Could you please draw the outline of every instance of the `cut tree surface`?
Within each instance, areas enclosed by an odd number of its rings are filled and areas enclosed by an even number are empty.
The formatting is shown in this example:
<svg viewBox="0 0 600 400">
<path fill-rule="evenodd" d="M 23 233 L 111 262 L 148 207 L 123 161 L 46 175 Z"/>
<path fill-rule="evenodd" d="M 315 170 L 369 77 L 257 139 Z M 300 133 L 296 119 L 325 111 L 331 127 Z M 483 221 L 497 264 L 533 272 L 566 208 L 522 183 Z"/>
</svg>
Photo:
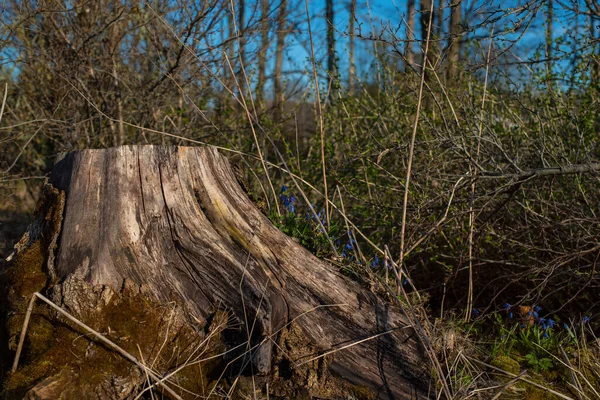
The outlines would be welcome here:
<svg viewBox="0 0 600 400">
<path fill-rule="evenodd" d="M 238 360 L 238 371 L 267 381 L 275 374 L 292 378 L 309 365 L 325 368 L 332 377 L 366 389 L 364 397 L 398 398 L 425 398 L 429 381 L 426 358 L 408 319 L 398 310 L 340 273 L 336 268 L 319 259 L 277 229 L 248 198 L 235 179 L 227 159 L 211 147 L 192 147 L 125 146 L 113 149 L 76 151 L 63 155 L 56 163 L 44 191 L 55 193 L 55 202 L 64 208 L 61 224 L 42 241 L 39 227 L 28 231 L 15 256 L 17 265 L 33 245 L 42 246 L 43 270 L 47 278 L 41 290 L 76 317 L 83 319 L 104 311 L 102 307 L 129 290 L 153 302 L 122 302 L 129 308 L 176 303 L 182 311 L 172 324 L 180 331 L 187 326 L 192 331 L 208 324 L 218 312 L 226 312 L 239 328 L 224 331 L 221 336 L 228 350 L 247 342 L 236 355 L 233 350 L 224 357 L 228 360 Z M 311 379 L 308 375 L 322 372 L 304 372 L 307 396 L 312 395 L 319 377 Z M 37 226 L 49 217 L 40 215 L 58 209 L 38 204 Z M 63 372 L 56 368 L 46 374 L 67 381 Z M 119 327 L 97 327 L 108 334 Z M 141 384 L 147 379 L 137 371 Z M 52 385 L 46 380 L 40 390 Z M 22 289 L 23 299 L 31 294 Z"/>
</svg>

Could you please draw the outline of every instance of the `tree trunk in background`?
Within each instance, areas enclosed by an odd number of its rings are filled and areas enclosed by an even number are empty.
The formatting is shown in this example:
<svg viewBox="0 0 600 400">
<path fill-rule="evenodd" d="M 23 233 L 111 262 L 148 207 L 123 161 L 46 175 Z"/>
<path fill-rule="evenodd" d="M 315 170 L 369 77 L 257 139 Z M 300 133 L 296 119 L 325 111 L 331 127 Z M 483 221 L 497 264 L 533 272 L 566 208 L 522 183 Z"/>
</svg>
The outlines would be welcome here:
<svg viewBox="0 0 600 400">
<path fill-rule="evenodd" d="M 436 59 L 434 63 L 439 62 L 436 57 L 441 57 L 443 49 L 443 45 L 441 39 L 444 34 L 444 18 L 445 4 L 445 0 L 437 0 L 436 13 L 435 34 L 434 38 L 435 38 Z"/>
<path fill-rule="evenodd" d="M 355 65 L 355 44 L 354 25 L 356 17 L 356 0 L 350 0 L 349 21 L 349 80 L 348 79 L 350 95 L 354 95 L 355 91 L 355 72 L 356 74 Z"/>
<path fill-rule="evenodd" d="M 334 21 L 334 15 L 333 0 L 326 0 L 326 12 L 327 34 L 327 68 L 329 79 L 328 91 L 329 93 L 329 102 L 334 98 L 334 93 L 333 86 L 337 78 L 337 71 L 335 59 L 335 39 L 334 30 L 335 26 Z"/>
<path fill-rule="evenodd" d="M 277 34 L 276 55 L 274 75 L 275 109 L 275 120 L 281 120 L 283 112 L 284 98 L 284 91 L 282 79 L 282 73 L 283 57 L 285 49 L 286 28 L 287 6 L 287 0 L 282 0 L 279 7 L 277 22 Z"/>
<path fill-rule="evenodd" d="M 420 18 L 422 41 L 422 51 L 424 52 L 426 48 L 429 48 L 429 54 L 432 54 L 433 49 L 430 43 L 429 47 L 427 43 L 428 30 L 430 21 L 434 16 L 433 10 L 432 8 L 434 0 L 421 0 Z M 425 53 L 423 54 L 422 63 L 426 65 Z M 433 32 L 429 35 L 430 37 L 429 42 L 431 43 L 433 36 Z M 425 79 L 428 80 L 429 74 L 425 72 Z M 428 55 L 429 60 L 433 60 L 433 57 Z M 431 28 L 433 31 L 434 27 L 432 24 Z M 426 66 L 425 71 L 427 71 L 427 66 Z"/>
<path fill-rule="evenodd" d="M 407 31 L 406 36 L 407 40 L 406 49 L 406 59 L 408 66 L 407 71 L 414 66 L 414 56 L 413 41 L 416 36 L 415 33 L 415 0 L 407 0 Z"/>
<path fill-rule="evenodd" d="M 38 205 L 35 219 L 19 244 L 8 273 L 9 300 L 0 302 L 7 310 L 12 341 L 19 333 L 25 310 L 33 292 L 40 292 L 76 318 L 93 327 L 142 362 L 147 362 L 160 378 L 195 359 L 197 369 L 187 366 L 166 384 L 186 399 L 194 397 L 172 385 L 176 383 L 195 393 L 209 392 L 217 380 L 240 396 L 255 397 L 255 389 L 270 391 L 258 397 L 298 398 L 301 393 L 310 397 L 340 398 L 353 393 L 355 397 L 366 398 L 365 391 L 381 398 L 426 398 L 428 386 L 427 363 L 415 333 L 401 311 L 348 278 L 279 231 L 248 198 L 236 180 L 227 159 L 212 148 L 129 146 L 100 150 L 83 150 L 62 155 L 55 165 Z M 98 344 L 92 335 L 38 304 L 28 329 L 27 356 L 11 379 L 35 379 L 20 389 L 39 399 L 52 398 L 62 390 L 74 399 L 86 394 L 119 393 L 120 398 L 133 398 L 144 386 L 147 377 L 132 362 Z M 200 352 L 208 341 L 213 347 Z M 213 357 L 214 362 L 201 361 Z"/>
<path fill-rule="evenodd" d="M 449 34 L 450 33 L 448 48 L 448 64 L 447 73 L 449 82 L 458 78 L 460 49 L 462 40 L 460 36 L 461 32 L 460 26 L 461 20 L 461 4 L 462 0 L 458 0 L 451 4 L 451 14 Z"/>
<path fill-rule="evenodd" d="M 264 105 L 264 87 L 266 79 L 266 58 L 268 50 L 270 46 L 269 39 L 269 11 L 270 7 L 269 0 L 261 0 L 261 20 L 260 24 L 261 30 L 261 47 L 258 56 L 258 78 L 256 91 L 257 95 L 257 101 L 261 109 Z"/>
<path fill-rule="evenodd" d="M 227 15 L 227 24 L 228 34 L 227 38 L 228 42 L 226 47 L 227 51 L 226 54 L 227 58 L 224 62 L 224 67 L 228 78 L 226 82 L 227 87 L 234 93 L 238 92 L 235 82 L 236 77 L 235 74 L 236 68 L 235 45 L 236 41 L 235 20 L 235 10 L 230 7 L 234 6 L 230 4 Z M 230 96 L 230 94 L 227 94 L 227 103 L 234 100 Z"/>
<path fill-rule="evenodd" d="M 228 88 L 235 92 L 235 85 L 233 85 L 233 80 L 229 64 L 235 64 L 232 60 L 233 50 L 233 36 L 235 33 L 233 30 L 233 17 L 229 8 L 226 12 L 227 16 L 221 22 L 220 37 L 221 35 L 221 43 L 227 43 L 225 46 L 225 53 L 221 62 L 223 73 L 223 84 L 225 87 L 220 87 L 219 104 L 217 108 L 217 118 L 225 114 L 225 110 L 229 108 L 231 100 L 231 94 L 225 89 Z"/>
<path fill-rule="evenodd" d="M 598 51 L 598 46 L 597 42 L 598 40 L 596 31 L 595 26 L 598 20 L 595 14 L 594 9 L 590 5 L 589 9 L 593 12 L 590 15 L 590 32 L 591 42 L 593 43 L 591 74 L 591 83 L 592 87 L 596 89 L 600 89 L 600 54 Z"/>
<path fill-rule="evenodd" d="M 245 12 L 245 0 L 239 0 L 238 15 L 237 14 L 238 20 L 237 26 L 239 35 L 238 42 L 239 63 L 238 72 L 238 76 L 237 80 L 239 85 L 239 90 L 240 96 L 244 96 L 246 92 L 246 78 L 243 70 L 247 67 L 245 61 L 246 42 L 245 35 L 246 31 Z"/>
<path fill-rule="evenodd" d="M 552 90 L 552 60 L 553 30 L 553 0 L 548 0 L 547 4 L 546 23 L 546 45 L 545 49 L 547 81 L 548 90 Z"/>
</svg>

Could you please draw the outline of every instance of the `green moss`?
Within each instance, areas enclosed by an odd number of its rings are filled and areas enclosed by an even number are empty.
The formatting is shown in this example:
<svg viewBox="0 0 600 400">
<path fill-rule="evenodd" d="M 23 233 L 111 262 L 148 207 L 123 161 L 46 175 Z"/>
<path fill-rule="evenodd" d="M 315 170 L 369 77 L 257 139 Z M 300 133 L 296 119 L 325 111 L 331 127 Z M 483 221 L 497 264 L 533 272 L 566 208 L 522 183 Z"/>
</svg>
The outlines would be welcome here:
<svg viewBox="0 0 600 400">
<path fill-rule="evenodd" d="M 51 309 L 39 303 L 36 307 L 38 314 L 33 320 L 27 335 L 27 354 L 17 372 L 5 381 L 4 390 L 9 398 L 19 398 L 35 383 L 47 377 L 55 375 L 62 371 L 77 371 L 70 383 L 70 388 L 84 393 L 92 387 L 115 377 L 129 378 L 135 366 L 118 353 L 93 340 L 88 333 L 66 321 L 51 319 Z M 151 301 L 140 293 L 134 294 L 126 292 L 96 312 L 84 318 L 83 322 L 102 333 L 130 354 L 143 359 L 148 363 L 154 363 L 154 368 L 159 371 L 167 371 L 176 367 L 201 345 L 203 337 L 185 325 L 181 326 L 173 326 L 167 331 L 171 309 Z M 198 393 L 206 392 L 209 381 L 207 375 L 214 364 L 197 364 L 186 368 L 177 375 L 180 385 L 193 392 Z M 202 351 L 197 354 L 204 358 L 224 349 L 217 345 L 220 335 L 216 335 L 214 340 L 203 344 Z"/>
<path fill-rule="evenodd" d="M 506 355 L 499 355 L 492 360 L 491 365 L 501 369 L 512 374 L 518 375 L 520 372 L 520 365 L 518 361 L 511 357 Z"/>
<path fill-rule="evenodd" d="M 562 398 L 545 390 L 539 388 L 529 384 L 524 384 L 526 391 L 524 397 L 525 400 L 558 400 L 562 399 Z"/>
<path fill-rule="evenodd" d="M 6 399 L 21 398 L 32 386 L 49 377 L 69 375 L 69 393 L 89 393 L 94 390 L 94 386 L 116 378 L 139 380 L 139 374 L 132 374 L 137 368 L 133 363 L 98 341 L 88 332 L 62 317 L 41 301 L 37 301 L 27 330 L 25 343 L 18 370 L 2 383 L 2 393 Z M 220 342 L 220 334 L 216 333 L 211 340 L 203 342 L 204 337 L 199 326 L 197 330 L 184 323 L 181 311 L 174 313 L 174 303 L 160 304 L 142 294 L 136 285 L 126 285 L 122 293 L 114 295 L 107 304 L 100 300 L 99 305 L 85 304 L 86 310 L 76 317 L 114 342 L 130 354 L 151 364 L 156 371 L 167 371 L 178 367 L 195 352 L 196 357 L 206 358 L 223 351 L 224 347 Z M 52 258 L 61 225 L 65 195 L 48 185 L 44 189 L 31 227 L 18 244 L 18 253 L 4 275 L 3 283 L 8 290 L 4 310 L 12 316 L 7 321 L 12 351 L 15 351 L 29 301 L 35 292 L 43 292 L 48 286 L 52 286 Z M 183 369 L 177 374 L 178 384 L 195 393 L 206 393 L 210 381 L 207 376 L 216 374 L 210 368 L 222 368 L 219 358 L 207 363 L 198 363 Z M 81 288 L 77 284 L 75 290 L 83 290 L 81 299 L 89 298 L 94 289 L 82 283 Z"/>
</svg>

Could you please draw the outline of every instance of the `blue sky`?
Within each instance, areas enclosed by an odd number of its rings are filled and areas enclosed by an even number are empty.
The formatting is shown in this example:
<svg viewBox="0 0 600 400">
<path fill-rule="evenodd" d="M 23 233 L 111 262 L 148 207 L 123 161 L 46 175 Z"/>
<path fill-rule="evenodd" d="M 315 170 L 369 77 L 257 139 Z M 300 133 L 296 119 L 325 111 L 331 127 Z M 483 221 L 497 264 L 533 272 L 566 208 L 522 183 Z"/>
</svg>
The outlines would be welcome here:
<svg viewBox="0 0 600 400">
<path fill-rule="evenodd" d="M 518 0 L 500 1 L 465 0 L 462 4 L 463 14 L 472 26 L 476 26 L 484 21 L 498 19 L 495 24 L 487 23 L 471 33 L 470 38 L 477 34 L 478 42 L 469 47 L 469 59 L 483 58 L 489 43 L 487 39 L 493 24 L 495 31 L 494 47 L 498 49 L 511 47 L 506 54 L 512 60 L 531 61 L 535 59 L 544 59 L 545 29 L 545 17 L 546 7 L 544 2 L 530 3 Z M 368 37 L 374 27 L 375 35 L 383 34 L 388 38 L 391 30 L 401 39 L 405 39 L 406 0 L 357 0 L 357 18 L 363 35 Z M 556 62 L 554 72 L 569 71 L 573 59 L 565 56 L 572 51 L 574 41 L 579 46 L 585 47 L 585 42 L 589 40 L 589 18 L 581 16 L 577 19 L 573 13 L 554 2 L 553 38 L 561 40 L 552 53 L 554 57 L 565 57 Z M 336 33 L 336 51 L 342 76 L 348 69 L 348 36 L 349 0 L 334 1 Z M 325 0 L 309 0 L 309 10 L 311 17 L 311 26 L 315 41 L 316 59 L 325 62 Z M 286 68 L 296 71 L 308 68 L 309 53 L 305 43 L 300 43 L 292 37 L 288 40 Z M 366 73 L 374 60 L 372 42 L 357 40 L 356 68 L 359 75 Z M 300 7 L 292 11 L 293 15 L 306 18 L 304 0 L 299 0 Z M 511 28 L 520 20 L 528 27 L 524 34 L 517 32 L 511 32 Z M 525 76 L 546 65 L 542 62 L 522 70 Z M 447 27 L 449 16 L 448 1 L 445 1 L 444 26 Z M 420 38 L 419 14 L 416 14 L 416 35 Z M 300 28 L 304 37 L 307 32 L 307 24 L 301 24 Z M 575 26 L 579 27 L 579 34 L 575 36 Z M 579 6 L 583 10 L 585 5 L 581 0 Z M 515 44 L 511 46 L 512 41 L 519 39 Z M 419 13 L 419 1 L 416 6 Z"/>
</svg>

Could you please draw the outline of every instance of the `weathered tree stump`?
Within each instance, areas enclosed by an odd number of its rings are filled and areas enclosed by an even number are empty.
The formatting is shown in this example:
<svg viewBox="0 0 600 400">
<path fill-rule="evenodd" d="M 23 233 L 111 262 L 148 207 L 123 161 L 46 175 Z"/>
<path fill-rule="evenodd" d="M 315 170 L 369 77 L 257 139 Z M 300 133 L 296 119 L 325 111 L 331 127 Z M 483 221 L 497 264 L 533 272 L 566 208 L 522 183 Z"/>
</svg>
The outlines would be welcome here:
<svg viewBox="0 0 600 400">
<path fill-rule="evenodd" d="M 355 398 L 426 398 L 428 380 L 426 359 L 414 333 L 403 314 L 307 251 L 272 225 L 243 192 L 232 173 L 228 160 L 212 148 L 128 146 L 103 150 L 82 150 L 63 155 L 56 163 L 39 202 L 35 219 L 19 244 L 4 279 L 9 286 L 7 300 L 9 332 L 13 349 L 32 293 L 39 290 L 65 310 L 114 341 L 162 376 L 179 369 L 167 383 L 181 398 L 216 395 L 224 390 L 234 398 L 242 393 L 257 398 L 289 398 L 317 396 L 342 399 L 352 392 Z M 36 306 L 25 344 L 25 355 L 18 371 L 7 380 L 7 394 L 54 399 L 59 392 L 66 398 L 132 398 L 153 381 L 139 368 L 42 304 Z"/>
</svg>

